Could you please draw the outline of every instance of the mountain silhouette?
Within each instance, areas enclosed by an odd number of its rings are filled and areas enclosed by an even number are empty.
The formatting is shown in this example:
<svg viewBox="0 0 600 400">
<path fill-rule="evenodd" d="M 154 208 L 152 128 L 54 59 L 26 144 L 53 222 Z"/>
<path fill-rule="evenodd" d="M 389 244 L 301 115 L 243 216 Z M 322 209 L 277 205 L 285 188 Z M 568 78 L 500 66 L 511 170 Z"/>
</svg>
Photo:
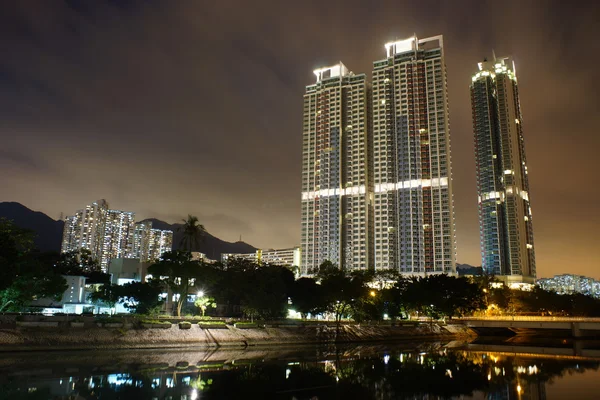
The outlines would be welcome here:
<svg viewBox="0 0 600 400">
<path fill-rule="evenodd" d="M 457 274 L 460 276 L 468 275 L 472 275 L 477 276 L 482 275 L 482 270 L 481 266 L 474 266 L 467 264 L 461 264 L 457 263 L 456 266 Z"/>
<path fill-rule="evenodd" d="M 64 222 L 55 220 L 41 212 L 34 211 L 17 202 L 0 202 L 0 218 L 3 217 L 13 221 L 16 225 L 22 228 L 31 230 L 36 234 L 34 243 L 37 248 L 42 251 L 60 252 L 63 232 Z M 220 261 L 222 253 L 248 253 L 256 251 L 256 248 L 244 242 L 228 242 L 218 238 L 206 232 L 199 244 L 193 251 L 199 251 L 207 255 L 208 258 Z M 175 250 L 179 249 L 182 236 L 178 229 L 182 224 L 172 224 L 156 219 L 149 218 L 144 221 L 152 221 L 152 227 L 155 229 L 170 230 L 174 231 L 173 246 Z"/>
<path fill-rule="evenodd" d="M 247 253 L 256 252 L 256 248 L 242 241 L 234 242 L 227 242 L 212 235 L 208 232 L 205 232 L 198 245 L 193 246 L 192 251 L 199 251 L 205 254 L 209 258 L 215 260 L 220 261 L 222 253 Z M 179 223 L 171 224 L 154 218 L 150 218 L 142 221 L 152 221 L 152 229 L 171 230 L 174 232 L 173 237 L 173 249 L 179 249 L 183 234 L 179 229 L 183 224 Z"/>
<path fill-rule="evenodd" d="M 35 233 L 34 245 L 38 250 L 46 252 L 60 252 L 62 240 L 64 222 L 55 220 L 41 212 L 34 211 L 17 202 L 0 202 L 0 216 L 13 221 L 18 227 L 31 230 Z"/>
</svg>

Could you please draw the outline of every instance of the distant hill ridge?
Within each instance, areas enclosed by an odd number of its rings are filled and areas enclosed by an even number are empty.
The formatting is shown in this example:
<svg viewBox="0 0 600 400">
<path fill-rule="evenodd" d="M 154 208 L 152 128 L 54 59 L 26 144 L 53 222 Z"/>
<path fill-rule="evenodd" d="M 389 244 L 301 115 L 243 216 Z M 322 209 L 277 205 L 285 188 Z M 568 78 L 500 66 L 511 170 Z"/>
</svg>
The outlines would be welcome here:
<svg viewBox="0 0 600 400">
<path fill-rule="evenodd" d="M 59 252 L 61 247 L 64 222 L 55 220 L 43 213 L 32 210 L 17 202 L 0 202 L 0 216 L 13 221 L 19 227 L 32 230 L 36 233 L 35 246 L 42 251 L 50 251 Z M 256 248 L 244 242 L 228 242 L 218 238 L 207 232 L 198 246 L 192 251 L 199 251 L 205 254 L 211 259 L 220 260 L 221 253 L 248 253 L 256 251 Z M 174 249 L 178 249 L 183 234 L 177 231 L 182 224 L 172 224 L 156 219 L 150 218 L 145 221 L 152 221 L 152 225 L 154 229 L 171 230 L 174 232 L 173 244 Z"/>
<path fill-rule="evenodd" d="M 227 242 L 212 235 L 209 232 L 205 232 L 205 234 L 198 246 L 193 246 L 192 251 L 199 251 L 207 255 L 209 259 L 214 259 L 220 261 L 221 253 L 247 253 L 256 252 L 256 248 L 244 242 Z M 175 249 L 178 249 L 184 234 L 178 230 L 183 224 L 180 223 L 170 224 L 161 220 L 150 218 L 142 221 L 151 221 L 153 229 L 169 230 L 173 231 L 173 245 Z"/>
</svg>

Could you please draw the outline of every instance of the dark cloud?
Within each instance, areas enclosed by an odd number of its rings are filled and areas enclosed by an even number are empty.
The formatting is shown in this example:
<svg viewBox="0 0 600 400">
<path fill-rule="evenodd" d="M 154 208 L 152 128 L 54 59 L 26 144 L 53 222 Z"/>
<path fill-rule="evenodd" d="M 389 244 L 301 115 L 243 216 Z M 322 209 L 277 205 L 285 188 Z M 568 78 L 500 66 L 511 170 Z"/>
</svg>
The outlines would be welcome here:
<svg viewBox="0 0 600 400">
<path fill-rule="evenodd" d="M 447 59 L 459 262 L 480 264 L 473 147 L 468 86 L 477 62 L 486 56 L 511 54 L 516 58 L 524 118 L 539 276 L 569 271 L 598 277 L 600 259 L 593 249 L 598 239 L 598 169 L 600 82 L 595 76 L 599 59 L 598 30 L 599 8 L 590 2 L 536 1 L 369 1 L 347 0 L 289 2 L 273 1 L 99 1 L 95 2 L 24 0 L 0 5 L 0 123 L 2 200 L 15 200 L 56 217 L 62 212 L 69 213 L 98 198 L 107 198 L 113 207 L 137 211 L 141 218 L 154 216 L 175 222 L 189 213 L 198 215 L 211 232 L 230 241 L 242 237 L 258 247 L 282 247 L 298 244 L 302 101 L 304 86 L 313 82 L 312 69 L 342 60 L 353 72 L 371 74 L 372 62 L 385 56 L 383 43 L 416 34 L 422 37 L 443 34 Z"/>
</svg>

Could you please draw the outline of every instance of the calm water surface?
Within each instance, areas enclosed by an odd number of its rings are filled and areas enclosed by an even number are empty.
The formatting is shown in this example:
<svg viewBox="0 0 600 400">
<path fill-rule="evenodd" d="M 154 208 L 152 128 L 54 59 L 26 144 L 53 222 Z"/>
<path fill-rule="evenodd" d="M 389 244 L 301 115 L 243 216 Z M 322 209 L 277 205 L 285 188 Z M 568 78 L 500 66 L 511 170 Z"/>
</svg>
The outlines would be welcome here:
<svg viewBox="0 0 600 400">
<path fill-rule="evenodd" d="M 600 399 L 600 351 L 564 346 L 560 348 L 506 344 L 467 344 L 452 342 L 397 346 L 362 346 L 335 348 L 300 347 L 296 348 L 254 348 L 206 351 L 202 350 L 162 350 L 24 353 L 0 354 L 0 399 L 169 399 L 173 400 L 224 399 L 501 399 Z"/>
</svg>

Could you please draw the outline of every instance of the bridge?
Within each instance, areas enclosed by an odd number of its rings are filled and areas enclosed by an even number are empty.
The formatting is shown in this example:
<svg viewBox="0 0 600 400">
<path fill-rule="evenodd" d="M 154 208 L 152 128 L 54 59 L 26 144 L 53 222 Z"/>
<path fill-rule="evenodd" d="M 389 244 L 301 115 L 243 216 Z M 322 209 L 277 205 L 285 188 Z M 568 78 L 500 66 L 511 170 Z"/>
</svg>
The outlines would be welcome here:
<svg viewBox="0 0 600 400">
<path fill-rule="evenodd" d="M 460 323 L 477 331 L 482 331 L 494 329 L 507 329 L 517 333 L 521 330 L 553 330 L 568 331 L 572 337 L 600 336 L 600 318 L 585 318 L 526 316 L 498 316 L 494 317 L 463 317 L 454 321 Z"/>
<path fill-rule="evenodd" d="M 524 345 L 496 344 L 486 344 L 472 343 L 464 345 L 464 349 L 473 352 L 482 352 L 487 353 L 491 352 L 499 354 L 514 356 L 518 355 L 523 356 L 539 358 L 568 358 L 576 360 L 596 360 L 600 359 L 600 350 L 594 349 L 588 349 L 584 347 L 580 341 L 575 341 L 571 347 L 557 347 Z"/>
</svg>

